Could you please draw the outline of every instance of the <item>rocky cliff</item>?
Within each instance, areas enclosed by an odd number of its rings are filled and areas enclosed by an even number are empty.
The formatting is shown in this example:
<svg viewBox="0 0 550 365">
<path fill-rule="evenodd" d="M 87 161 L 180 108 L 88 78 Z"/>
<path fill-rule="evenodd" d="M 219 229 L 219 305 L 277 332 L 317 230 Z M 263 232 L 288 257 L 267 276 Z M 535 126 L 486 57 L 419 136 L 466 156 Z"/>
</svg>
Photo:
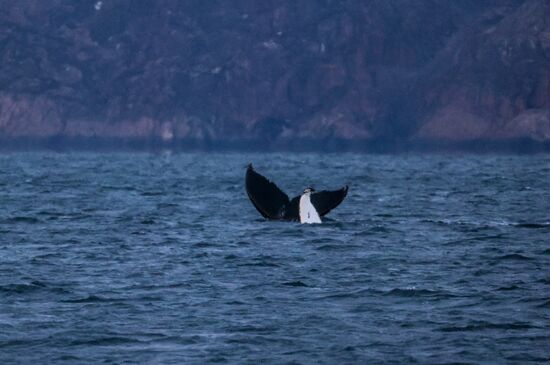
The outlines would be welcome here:
<svg viewBox="0 0 550 365">
<path fill-rule="evenodd" d="M 282 148 L 302 145 L 343 147 L 383 144 L 404 145 L 456 144 L 486 141 L 503 144 L 519 140 L 550 145 L 550 2 L 543 0 L 446 1 L 380 0 L 227 1 L 127 0 L 82 1 L 0 0 L 0 60 L 0 144 L 49 141 L 66 144 L 72 141 L 150 142 L 162 145 L 241 146 L 249 144 Z"/>
</svg>

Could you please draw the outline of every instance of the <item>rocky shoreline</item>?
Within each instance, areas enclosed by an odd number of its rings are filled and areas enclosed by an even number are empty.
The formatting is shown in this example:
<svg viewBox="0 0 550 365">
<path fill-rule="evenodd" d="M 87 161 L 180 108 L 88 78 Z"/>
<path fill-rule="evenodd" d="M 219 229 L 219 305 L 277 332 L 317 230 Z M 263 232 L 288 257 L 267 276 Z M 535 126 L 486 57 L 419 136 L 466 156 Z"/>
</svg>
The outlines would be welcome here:
<svg viewBox="0 0 550 365">
<path fill-rule="evenodd" d="M 70 152 L 85 152 L 89 151 L 108 152 L 151 152 L 155 153 L 220 152 L 291 152 L 300 153 L 323 152 L 333 153 L 338 152 L 361 153 L 444 153 L 490 153 L 516 153 L 525 154 L 546 153 L 550 152 L 550 141 L 535 141 L 529 138 L 506 139 L 500 141 L 485 139 L 466 141 L 434 140 L 400 141 L 393 140 L 341 139 L 332 138 L 323 140 L 311 139 L 291 139 L 274 143 L 266 143 L 262 141 L 246 139 L 211 141 L 200 139 L 184 139 L 167 142 L 157 138 L 114 138 L 96 137 L 84 138 L 80 137 L 70 138 L 57 136 L 48 138 L 33 138 L 29 137 L 15 138 L 0 138 L 0 152 L 35 151 Z"/>
<path fill-rule="evenodd" d="M 3 3 L 5 10 L 0 16 L 0 142 L 4 148 L 22 146 L 118 146 L 166 146 L 179 149 L 240 149 L 260 147 L 269 150 L 298 149 L 361 150 L 476 150 L 490 147 L 496 150 L 547 150 L 550 139 L 550 21 L 550 2 L 522 0 L 471 2 L 343 1 L 264 2 L 249 1 L 196 3 L 164 0 L 153 2 L 104 1 L 88 2 L 23 0 Z"/>
</svg>

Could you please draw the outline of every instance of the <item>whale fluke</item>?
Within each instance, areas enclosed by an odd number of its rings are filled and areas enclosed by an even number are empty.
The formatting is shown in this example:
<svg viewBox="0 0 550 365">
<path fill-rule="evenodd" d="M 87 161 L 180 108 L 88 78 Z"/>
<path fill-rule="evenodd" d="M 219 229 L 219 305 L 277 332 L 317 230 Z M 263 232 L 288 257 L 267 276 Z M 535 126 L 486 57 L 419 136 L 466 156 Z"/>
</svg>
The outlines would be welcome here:
<svg viewBox="0 0 550 365">
<path fill-rule="evenodd" d="M 318 192 L 311 193 L 311 202 L 313 204 L 321 217 L 327 214 L 333 209 L 337 207 L 344 199 L 347 195 L 348 190 L 348 186 L 346 185 L 339 190 L 331 191 L 326 190 Z"/>
<path fill-rule="evenodd" d="M 256 172 L 251 164 L 249 164 L 247 169 L 246 178 L 246 190 L 250 200 L 263 217 L 270 219 L 282 219 L 284 215 L 284 210 L 283 208 L 289 205 L 289 197 L 272 182 L 263 176 Z"/>
<path fill-rule="evenodd" d="M 347 194 L 348 190 L 347 185 L 338 190 L 332 191 L 327 190 L 316 192 L 312 188 L 307 188 L 304 194 L 299 195 L 290 200 L 288 196 L 274 183 L 255 171 L 251 163 L 249 164 L 246 171 L 245 184 L 247 194 L 253 205 L 264 218 L 275 220 L 299 220 L 305 223 L 311 223 L 301 219 L 300 210 L 300 200 L 305 194 L 320 218 L 322 217 L 338 206 L 343 201 Z M 305 207 L 307 205 L 301 204 Z"/>
</svg>

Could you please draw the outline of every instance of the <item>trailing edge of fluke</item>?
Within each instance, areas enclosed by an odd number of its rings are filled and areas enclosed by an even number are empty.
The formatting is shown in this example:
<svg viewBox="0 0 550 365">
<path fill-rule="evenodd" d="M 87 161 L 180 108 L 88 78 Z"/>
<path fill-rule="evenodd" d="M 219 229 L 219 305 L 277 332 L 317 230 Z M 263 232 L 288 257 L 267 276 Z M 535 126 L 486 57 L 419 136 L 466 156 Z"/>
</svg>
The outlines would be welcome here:
<svg viewBox="0 0 550 365">
<path fill-rule="evenodd" d="M 252 164 L 248 164 L 245 180 L 246 191 L 249 198 L 254 206 L 263 217 L 272 220 L 284 220 L 299 221 L 302 223 L 321 223 L 321 218 L 327 214 L 341 203 L 347 195 L 348 189 L 347 185 L 338 190 L 330 191 L 321 191 L 317 192 L 312 188 L 306 188 L 303 194 L 297 196 L 291 199 L 280 189 L 272 182 L 254 170 Z"/>
</svg>

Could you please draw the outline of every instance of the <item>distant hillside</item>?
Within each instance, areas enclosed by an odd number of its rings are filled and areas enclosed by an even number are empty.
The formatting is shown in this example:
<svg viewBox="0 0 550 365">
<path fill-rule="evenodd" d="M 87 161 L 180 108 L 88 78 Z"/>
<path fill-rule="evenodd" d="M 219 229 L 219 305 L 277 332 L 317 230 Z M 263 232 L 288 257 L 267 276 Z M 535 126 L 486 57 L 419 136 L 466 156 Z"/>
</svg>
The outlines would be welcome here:
<svg viewBox="0 0 550 365">
<path fill-rule="evenodd" d="M 372 146 L 485 146 L 535 144 L 550 147 L 550 2 L 541 0 L 425 0 L 325 0 L 279 1 L 125 0 L 83 1 L 0 0 L 0 144 L 81 143 L 143 144 L 214 147 L 298 148 L 302 146 L 340 148 Z"/>
</svg>

